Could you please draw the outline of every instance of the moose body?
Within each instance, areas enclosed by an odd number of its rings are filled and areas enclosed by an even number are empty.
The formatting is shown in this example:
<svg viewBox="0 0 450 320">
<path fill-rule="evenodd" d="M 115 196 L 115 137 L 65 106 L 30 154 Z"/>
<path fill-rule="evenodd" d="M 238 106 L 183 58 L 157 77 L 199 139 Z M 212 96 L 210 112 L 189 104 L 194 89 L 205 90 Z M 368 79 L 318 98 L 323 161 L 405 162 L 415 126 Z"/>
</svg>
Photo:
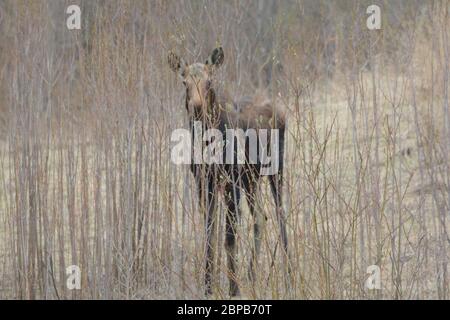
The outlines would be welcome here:
<svg viewBox="0 0 450 320">
<path fill-rule="evenodd" d="M 288 244 L 284 212 L 282 206 L 282 184 L 285 120 L 285 116 L 282 110 L 274 107 L 269 100 L 257 95 L 253 98 L 245 98 L 239 101 L 235 101 L 227 96 L 218 94 L 212 84 L 212 76 L 215 69 L 222 64 L 224 57 L 223 48 L 216 48 L 204 64 L 196 63 L 189 65 L 173 53 L 169 54 L 169 64 L 171 69 L 179 73 L 182 78 L 186 88 L 186 96 L 185 105 L 188 112 L 193 139 L 195 134 L 194 123 L 201 123 L 203 130 L 212 129 L 218 130 L 226 142 L 223 146 L 223 156 L 227 155 L 227 144 L 232 143 L 233 163 L 228 163 L 224 160 L 220 163 L 196 163 L 192 160 L 191 169 L 196 182 L 199 200 L 199 206 L 205 216 L 206 235 L 205 278 L 205 294 L 212 294 L 212 276 L 214 272 L 214 240 L 217 220 L 215 215 L 219 186 L 224 186 L 224 199 L 226 207 L 226 221 L 225 244 L 227 255 L 228 276 L 230 284 L 230 295 L 235 296 L 239 294 L 239 288 L 237 283 L 236 266 L 237 262 L 236 225 L 239 219 L 239 207 L 242 193 L 245 193 L 248 206 L 253 217 L 254 243 L 250 260 L 249 277 L 253 281 L 255 277 L 255 266 L 260 248 L 262 215 L 257 210 L 256 194 L 261 176 L 261 169 L 264 164 L 259 156 L 263 145 L 259 133 L 256 137 L 257 141 L 251 141 L 249 136 L 245 135 L 245 160 L 243 164 L 238 164 L 238 141 L 227 141 L 226 131 L 231 128 L 246 131 L 250 129 L 258 133 L 262 130 L 278 130 L 277 146 L 272 145 L 272 139 L 265 140 L 268 150 L 272 149 L 278 153 L 275 158 L 279 161 L 276 172 L 268 176 L 276 208 L 276 213 L 280 230 L 280 238 L 286 259 L 288 255 Z M 256 143 L 258 150 L 258 158 L 254 161 L 250 161 L 250 143 Z"/>
</svg>

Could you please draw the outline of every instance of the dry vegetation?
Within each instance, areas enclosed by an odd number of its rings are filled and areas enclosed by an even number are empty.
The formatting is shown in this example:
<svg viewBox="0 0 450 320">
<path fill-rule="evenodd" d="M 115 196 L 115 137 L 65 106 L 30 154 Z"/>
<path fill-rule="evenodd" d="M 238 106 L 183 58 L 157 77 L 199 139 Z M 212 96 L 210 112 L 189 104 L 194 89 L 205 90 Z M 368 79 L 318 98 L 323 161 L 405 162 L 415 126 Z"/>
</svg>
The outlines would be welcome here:
<svg viewBox="0 0 450 320">
<path fill-rule="evenodd" d="M 288 150 L 286 155 L 285 200 L 294 277 L 290 292 L 284 289 L 274 208 L 267 185 L 262 183 L 261 209 L 268 215 L 254 287 L 245 278 L 252 237 L 251 219 L 245 204 L 238 233 L 241 292 L 246 298 L 344 299 L 412 299 L 449 299 L 450 125 L 449 96 L 449 58 L 450 1 L 371 1 L 382 8 L 382 30 L 369 31 L 366 27 L 368 1 L 318 1 L 296 0 L 256 2 L 242 1 L 35 1 L 4 0 L 0 4 L 0 297 L 37 299 L 120 298 L 203 298 L 204 222 L 198 211 L 193 181 L 188 168 L 170 162 L 170 136 L 173 129 L 187 126 L 181 83 L 169 69 L 166 60 L 168 49 L 181 53 L 189 62 L 202 61 L 218 43 L 225 49 L 225 64 L 216 79 L 238 96 L 268 83 L 273 100 L 288 108 Z M 224 208 L 220 203 L 219 210 L 216 298 L 227 297 L 225 252 L 223 248 Z M 82 31 L 68 31 L 65 26 L 65 7 L 76 2 L 82 7 Z M 382 268 L 382 290 L 367 290 L 364 285 L 367 266 L 375 264 Z M 82 269 L 82 290 L 67 290 L 65 268 L 75 263 Z"/>
</svg>

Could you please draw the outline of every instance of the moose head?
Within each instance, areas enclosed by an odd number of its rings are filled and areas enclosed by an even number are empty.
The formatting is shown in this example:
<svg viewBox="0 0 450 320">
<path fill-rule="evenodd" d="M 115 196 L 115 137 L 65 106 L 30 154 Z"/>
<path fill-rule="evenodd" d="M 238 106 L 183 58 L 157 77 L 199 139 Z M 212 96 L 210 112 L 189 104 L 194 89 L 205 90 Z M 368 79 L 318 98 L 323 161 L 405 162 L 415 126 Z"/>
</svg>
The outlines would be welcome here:
<svg viewBox="0 0 450 320">
<path fill-rule="evenodd" d="M 208 102 L 208 98 L 212 91 L 211 84 L 214 71 L 224 62 L 224 54 L 223 49 L 220 47 L 215 49 L 204 63 L 197 63 L 189 64 L 185 62 L 185 60 L 172 52 L 169 53 L 168 58 L 169 67 L 180 76 L 186 89 L 186 105 L 189 110 L 193 110 L 196 108 L 204 108 Z"/>
</svg>

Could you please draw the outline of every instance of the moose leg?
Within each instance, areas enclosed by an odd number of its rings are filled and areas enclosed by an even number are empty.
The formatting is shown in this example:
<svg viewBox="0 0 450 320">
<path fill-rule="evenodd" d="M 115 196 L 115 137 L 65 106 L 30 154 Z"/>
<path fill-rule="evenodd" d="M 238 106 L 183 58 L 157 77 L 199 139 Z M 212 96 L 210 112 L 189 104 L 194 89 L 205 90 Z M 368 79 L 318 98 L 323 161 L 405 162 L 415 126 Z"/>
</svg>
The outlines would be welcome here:
<svg viewBox="0 0 450 320">
<path fill-rule="evenodd" d="M 256 205 L 256 201 L 250 200 L 248 204 L 254 220 L 253 228 L 254 234 L 254 244 L 252 250 L 252 254 L 250 258 L 249 271 L 249 278 L 253 283 L 255 280 L 255 266 L 258 262 L 258 258 L 260 250 L 261 244 L 261 228 L 264 223 L 262 214 L 255 210 Z"/>
<path fill-rule="evenodd" d="M 234 183 L 230 183 L 230 184 L 226 186 L 225 195 L 225 200 L 227 208 L 226 217 L 225 247 L 226 248 L 227 256 L 228 276 L 230 285 L 229 290 L 230 296 L 235 296 L 239 295 L 239 288 L 237 283 L 236 268 L 237 261 L 236 258 L 237 254 L 236 235 L 236 228 L 238 215 L 238 211 L 240 195 L 240 190 Z"/>
<path fill-rule="evenodd" d="M 254 268 L 257 263 L 260 250 L 261 242 L 261 229 L 263 222 L 263 216 L 261 212 L 257 212 L 256 207 L 257 206 L 256 191 L 257 186 L 255 179 L 249 178 L 244 184 L 246 191 L 246 197 L 250 212 L 253 218 L 254 244 L 253 246 L 249 264 L 248 277 L 253 283 L 255 280 L 255 272 Z"/>
<path fill-rule="evenodd" d="M 284 212 L 282 205 L 282 180 L 280 174 L 277 174 L 270 176 L 270 184 L 276 207 L 276 214 L 279 225 L 280 233 L 280 238 L 283 250 L 283 258 L 285 266 L 289 275 L 291 274 L 290 261 L 288 249 L 288 242 L 286 228 L 286 220 Z M 286 278 L 287 283 L 287 287 L 289 287 L 289 283 L 290 281 Z"/>
<path fill-rule="evenodd" d="M 205 269 L 205 295 L 212 295 L 212 276 L 214 272 L 214 248 L 216 228 L 216 218 L 215 214 L 216 204 L 215 179 L 211 176 L 207 175 L 205 179 L 198 177 L 197 181 L 199 197 L 200 209 L 205 215 L 206 242 Z"/>
<path fill-rule="evenodd" d="M 206 250 L 205 273 L 205 295 L 212 295 L 212 276 L 214 273 L 214 264 L 215 254 L 214 249 L 215 245 L 216 219 L 214 207 L 215 203 L 215 196 L 216 195 L 212 194 L 210 200 L 211 205 L 207 212 L 206 223 Z"/>
</svg>

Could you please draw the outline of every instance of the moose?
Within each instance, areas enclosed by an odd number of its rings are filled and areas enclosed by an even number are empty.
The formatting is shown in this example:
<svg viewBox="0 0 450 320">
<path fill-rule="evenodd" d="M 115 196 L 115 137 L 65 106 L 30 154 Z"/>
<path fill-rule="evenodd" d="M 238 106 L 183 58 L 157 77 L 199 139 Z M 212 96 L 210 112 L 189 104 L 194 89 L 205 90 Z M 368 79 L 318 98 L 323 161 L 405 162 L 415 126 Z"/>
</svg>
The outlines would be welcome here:
<svg viewBox="0 0 450 320">
<path fill-rule="evenodd" d="M 276 208 L 276 215 L 279 227 L 279 237 L 283 251 L 286 270 L 290 272 L 286 226 L 286 220 L 282 204 L 282 187 L 284 144 L 285 138 L 285 115 L 282 109 L 275 106 L 260 94 L 238 100 L 234 100 L 222 92 L 214 80 L 215 71 L 224 62 L 224 52 L 222 47 L 217 47 L 211 54 L 205 62 L 189 64 L 183 59 L 171 51 L 168 55 L 168 62 L 171 69 L 181 77 L 186 90 L 185 105 L 188 115 L 192 137 L 194 133 L 194 122 L 201 123 L 204 129 L 216 129 L 225 135 L 226 128 L 230 128 L 246 130 L 277 129 L 279 139 L 277 148 L 279 163 L 277 172 L 268 176 L 271 190 Z M 249 265 L 248 276 L 251 281 L 255 281 L 255 267 L 260 249 L 261 235 L 261 224 L 264 219 L 263 215 L 257 211 L 256 193 L 258 189 L 258 184 L 261 179 L 261 169 L 263 165 L 260 160 L 253 164 L 249 160 L 249 146 L 245 143 L 245 164 L 227 163 L 219 164 L 197 163 L 191 162 L 191 170 L 196 183 L 199 202 L 199 208 L 205 216 L 206 238 L 205 271 L 205 296 L 211 295 L 215 256 L 214 247 L 216 224 L 216 218 L 215 214 L 219 189 L 223 190 L 226 213 L 225 247 L 227 256 L 227 273 L 229 281 L 229 293 L 231 297 L 240 295 L 236 271 L 237 261 L 236 226 L 239 220 L 241 193 L 245 193 L 248 206 L 253 219 L 254 242 L 252 247 Z M 269 142 L 268 149 L 272 147 Z"/>
</svg>

